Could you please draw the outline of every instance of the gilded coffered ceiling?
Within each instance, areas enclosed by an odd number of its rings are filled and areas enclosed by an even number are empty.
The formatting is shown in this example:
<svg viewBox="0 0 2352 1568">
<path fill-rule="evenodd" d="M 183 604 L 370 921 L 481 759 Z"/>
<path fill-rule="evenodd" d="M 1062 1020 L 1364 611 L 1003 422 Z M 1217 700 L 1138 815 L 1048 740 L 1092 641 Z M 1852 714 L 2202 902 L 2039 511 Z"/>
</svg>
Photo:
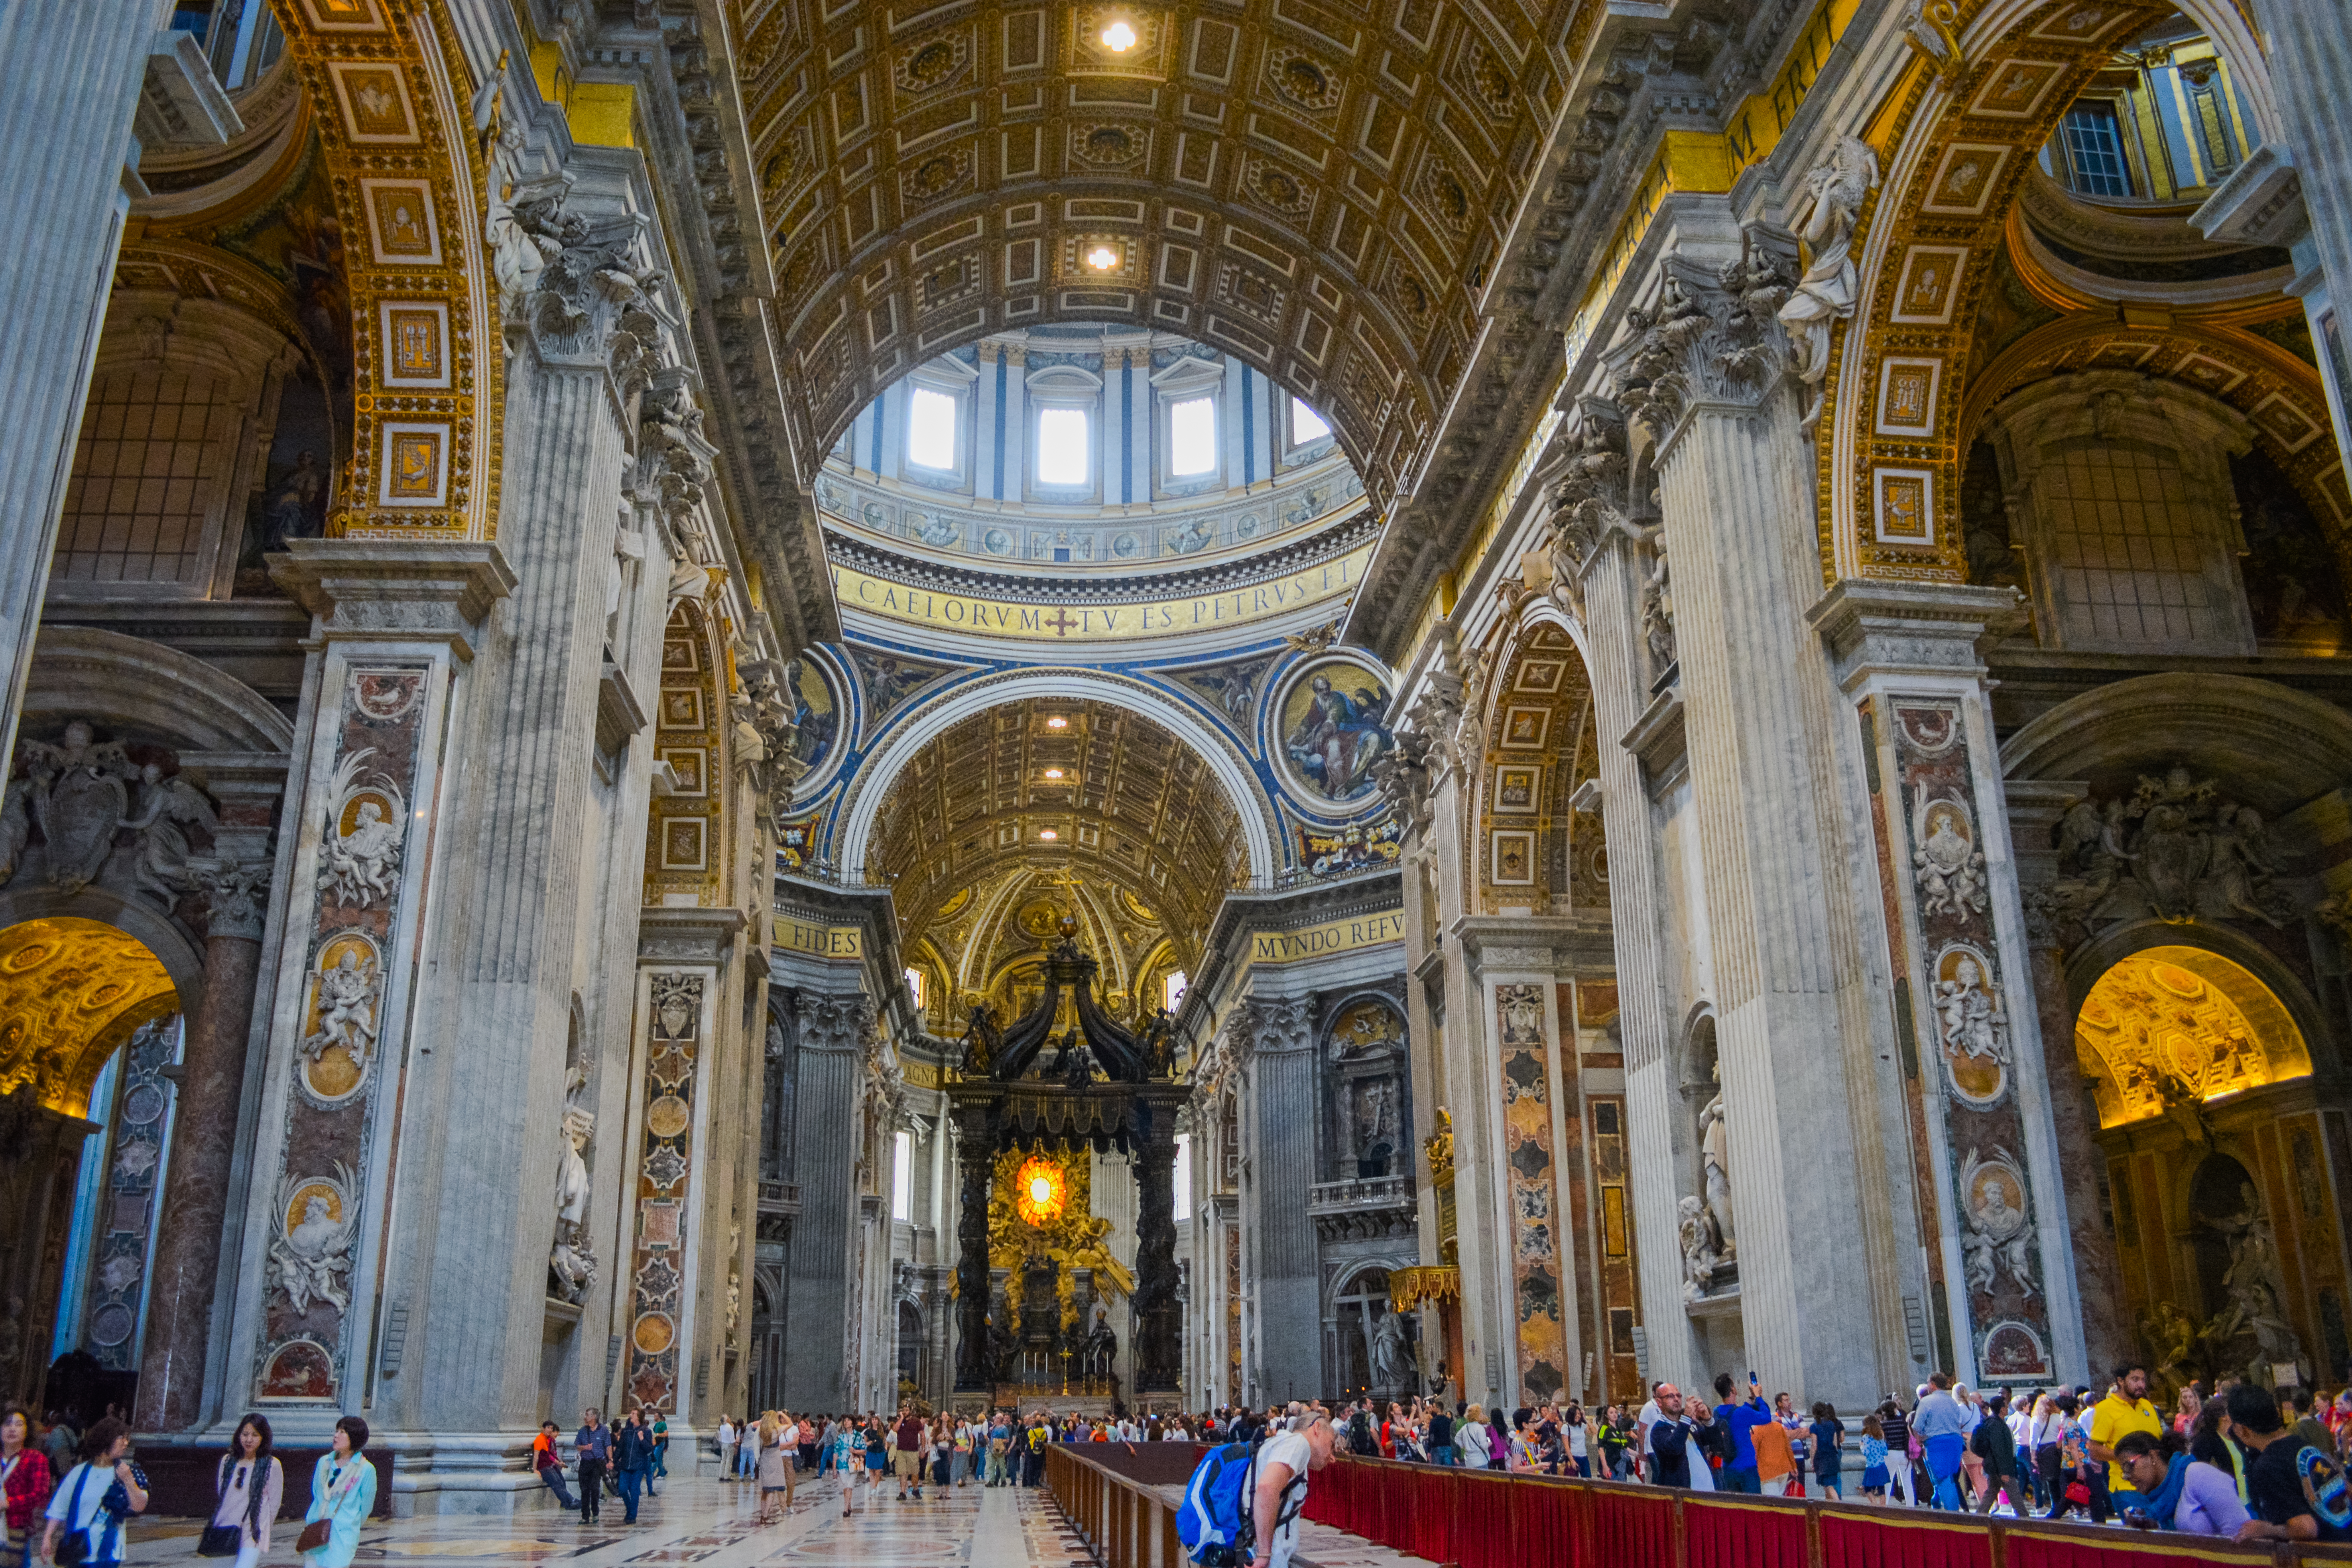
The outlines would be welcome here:
<svg viewBox="0 0 2352 1568">
<path fill-rule="evenodd" d="M 1042 948 L 1061 912 L 1080 920 L 1082 942 L 1104 965 L 1103 989 L 1126 992 L 1166 964 L 1191 969 L 1210 920 L 1242 868 L 1243 838 L 1237 808 L 1200 755 L 1155 721 L 1106 703 L 1036 699 L 992 709 L 956 724 L 928 744 L 893 782 L 879 816 L 874 864 L 892 878 L 906 951 L 913 959 L 928 949 L 960 992 L 989 992 L 1010 963 Z M 948 1025 L 934 998 L 935 1027 Z"/>
<path fill-rule="evenodd" d="M 1233 5 L 909 5 L 793 0 L 735 0 L 730 32 L 775 267 L 789 396 L 804 449 L 824 450 L 866 400 L 919 363 L 989 331 L 1064 319 L 1110 320 L 1181 332 L 1234 353 L 1324 408 L 1378 503 L 1389 502 L 1415 468 L 1481 334 L 1478 300 L 1532 174 L 1591 12 L 1583 0 L 1524 0 L 1485 6 L 1403 0 L 1380 6 L 1256 0 Z M 1134 35 L 1123 49 L 1105 38 L 1120 22 Z"/>
<path fill-rule="evenodd" d="M 0 1093 L 13 1093 L 28 1085 L 47 1108 L 71 1115 L 85 1115 L 92 1085 L 110 1054 L 140 1025 L 179 1010 L 179 1000 L 163 965 L 142 943 L 110 926 L 79 918 L 26 921 L 0 931 Z"/>
<path fill-rule="evenodd" d="M 2308 1077 L 2312 1069 L 2308 1047 L 2291 1016 L 2271 990 L 2242 966 L 2201 947 L 2168 946 L 2147 949 L 2116 963 L 2098 979 L 2083 1003 L 2076 1023 L 2076 1058 L 2093 1086 L 2103 1128 L 2169 1114 L 2195 1128 L 2202 1123 L 2195 1108 L 2266 1085 Z"/>
</svg>

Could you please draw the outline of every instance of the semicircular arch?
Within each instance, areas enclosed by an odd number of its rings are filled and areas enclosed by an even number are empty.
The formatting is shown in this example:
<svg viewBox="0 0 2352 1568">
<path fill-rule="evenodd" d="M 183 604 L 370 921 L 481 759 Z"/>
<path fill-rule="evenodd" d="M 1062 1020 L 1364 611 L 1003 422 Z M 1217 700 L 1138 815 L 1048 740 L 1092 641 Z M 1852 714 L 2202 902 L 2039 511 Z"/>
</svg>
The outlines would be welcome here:
<svg viewBox="0 0 2352 1568">
<path fill-rule="evenodd" d="M 2041 713 L 2011 734 L 2000 749 L 2004 777 L 2029 780 L 2074 780 L 2130 770 L 2151 771 L 2178 763 L 2231 780 L 2231 788 L 2272 817 L 2352 778 L 2352 716 L 2320 699 L 2269 681 L 2221 673 L 2169 672 L 2139 677 L 2095 689 Z"/>
<path fill-rule="evenodd" d="M 195 751 L 287 753 L 294 742 L 293 724 L 258 692 L 213 666 L 163 644 L 98 628 L 45 626 L 37 640 L 26 692 L 24 729 L 37 730 L 46 722 L 87 718 L 135 730 Z"/>
<path fill-rule="evenodd" d="M 846 867 L 865 867 L 871 854 L 877 818 L 893 784 L 924 747 L 961 721 L 993 709 L 1034 698 L 1090 700 L 1129 710 L 1160 726 L 1201 757 L 1227 794 L 1239 817 L 1250 877 L 1271 879 L 1278 866 L 1274 810 L 1248 760 L 1214 725 L 1171 697 L 1139 680 L 1092 668 L 1047 667 L 1012 671 L 957 685 L 896 718 L 881 741 L 871 749 L 844 804 L 836 862 Z"/>
</svg>

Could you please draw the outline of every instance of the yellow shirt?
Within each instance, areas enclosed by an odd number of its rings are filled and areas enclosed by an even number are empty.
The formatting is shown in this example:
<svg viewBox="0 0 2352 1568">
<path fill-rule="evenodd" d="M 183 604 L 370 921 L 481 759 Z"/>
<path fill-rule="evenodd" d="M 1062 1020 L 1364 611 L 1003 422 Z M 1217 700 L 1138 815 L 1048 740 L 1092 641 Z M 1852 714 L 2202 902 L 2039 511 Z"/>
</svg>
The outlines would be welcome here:
<svg viewBox="0 0 2352 1568">
<path fill-rule="evenodd" d="M 2164 1426 L 2152 1404 L 2146 1400 L 2129 1401 L 2113 1393 L 2095 1405 L 2089 1436 L 2092 1441 L 2111 1449 L 2126 1436 L 2137 1430 L 2160 1437 Z M 2108 1486 L 2111 1492 L 2134 1489 L 2119 1465 L 2108 1462 Z"/>
</svg>

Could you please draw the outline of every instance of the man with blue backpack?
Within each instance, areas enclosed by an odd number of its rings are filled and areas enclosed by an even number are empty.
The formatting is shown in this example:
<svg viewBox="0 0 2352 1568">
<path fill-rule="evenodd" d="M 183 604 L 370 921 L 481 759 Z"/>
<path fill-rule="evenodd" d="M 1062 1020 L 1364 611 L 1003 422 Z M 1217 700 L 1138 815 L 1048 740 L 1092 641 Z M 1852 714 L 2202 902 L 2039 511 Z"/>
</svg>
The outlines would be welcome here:
<svg viewBox="0 0 2352 1568">
<path fill-rule="evenodd" d="M 1289 1419 L 1257 1446 L 1235 1441 L 1203 1457 L 1190 1480 L 1179 1521 L 1179 1534 L 1192 1560 L 1206 1568 L 1287 1568 L 1297 1545 L 1299 1517 L 1306 1500 L 1309 1471 L 1325 1468 L 1333 1457 L 1335 1436 L 1328 1411 L 1313 1410 Z"/>
</svg>

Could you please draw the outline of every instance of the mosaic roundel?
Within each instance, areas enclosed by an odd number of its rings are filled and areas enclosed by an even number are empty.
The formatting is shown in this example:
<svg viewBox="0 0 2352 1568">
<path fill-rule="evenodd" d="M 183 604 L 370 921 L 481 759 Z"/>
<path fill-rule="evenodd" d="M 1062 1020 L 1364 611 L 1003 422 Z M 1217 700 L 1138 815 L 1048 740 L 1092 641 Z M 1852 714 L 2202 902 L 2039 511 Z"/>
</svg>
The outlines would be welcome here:
<svg viewBox="0 0 2352 1568">
<path fill-rule="evenodd" d="M 795 658 L 785 667 L 785 683 L 797 730 L 793 752 L 807 772 L 803 777 L 812 777 L 824 769 L 838 749 L 841 708 L 830 673 L 822 661 L 812 658 Z"/>
<path fill-rule="evenodd" d="M 1385 677 L 1351 658 L 1321 658 L 1294 675 L 1276 709 L 1273 741 L 1285 783 L 1312 808 L 1329 814 L 1360 805 L 1377 794 L 1372 765 L 1395 744 L 1386 716 L 1391 695 Z"/>
</svg>

